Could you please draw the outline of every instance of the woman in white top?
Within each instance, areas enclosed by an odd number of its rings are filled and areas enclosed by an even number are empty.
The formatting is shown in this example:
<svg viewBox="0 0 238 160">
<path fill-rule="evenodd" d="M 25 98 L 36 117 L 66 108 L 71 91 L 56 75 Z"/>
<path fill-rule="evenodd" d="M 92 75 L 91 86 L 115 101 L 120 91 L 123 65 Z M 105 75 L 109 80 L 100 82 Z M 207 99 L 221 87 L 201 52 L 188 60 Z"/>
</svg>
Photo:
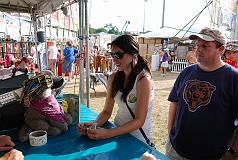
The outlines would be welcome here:
<svg viewBox="0 0 238 160">
<path fill-rule="evenodd" d="M 93 122 L 82 123 L 78 124 L 78 129 L 81 135 L 86 135 L 92 139 L 104 139 L 128 133 L 130 133 L 137 138 L 145 142 L 145 138 L 144 138 L 138 128 L 143 128 L 144 132 L 149 139 L 150 137 L 152 122 L 152 116 L 153 90 L 153 82 L 151 78 L 151 73 L 147 63 L 139 54 L 139 45 L 133 37 L 129 35 L 122 35 L 118 37 L 111 43 L 112 51 L 111 55 L 118 70 L 118 71 L 110 75 L 107 90 L 107 95 L 103 111 L 99 115 L 94 123 L 98 124 L 96 129 L 86 129 L 93 125 Z M 115 102 L 117 103 L 119 108 L 116 116 L 114 121 L 117 126 L 116 128 L 106 129 L 99 127 L 105 123 L 111 117 Z M 126 102 L 131 109 L 135 117 L 134 119 L 127 108 Z"/>
</svg>

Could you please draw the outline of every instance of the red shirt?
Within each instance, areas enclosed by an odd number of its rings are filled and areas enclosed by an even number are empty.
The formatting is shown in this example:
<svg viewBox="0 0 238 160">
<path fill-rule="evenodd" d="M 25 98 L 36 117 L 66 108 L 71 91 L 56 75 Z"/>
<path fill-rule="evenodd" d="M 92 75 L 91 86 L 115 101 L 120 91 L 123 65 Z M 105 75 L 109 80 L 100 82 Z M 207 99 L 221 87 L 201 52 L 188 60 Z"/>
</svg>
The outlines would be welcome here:
<svg viewBox="0 0 238 160">
<path fill-rule="evenodd" d="M 224 62 L 231 65 L 232 66 L 238 69 L 238 63 L 230 60 L 229 59 L 225 59 Z"/>
</svg>

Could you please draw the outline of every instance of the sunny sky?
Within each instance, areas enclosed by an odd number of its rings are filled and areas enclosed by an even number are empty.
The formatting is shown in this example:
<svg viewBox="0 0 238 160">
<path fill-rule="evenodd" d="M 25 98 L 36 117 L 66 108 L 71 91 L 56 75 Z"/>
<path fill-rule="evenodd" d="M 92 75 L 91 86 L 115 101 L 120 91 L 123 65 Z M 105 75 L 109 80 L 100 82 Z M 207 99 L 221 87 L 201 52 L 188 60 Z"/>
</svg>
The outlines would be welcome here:
<svg viewBox="0 0 238 160">
<path fill-rule="evenodd" d="M 147 0 L 144 4 L 144 0 L 90 0 L 90 14 L 89 12 L 91 26 L 95 28 L 103 27 L 106 23 L 111 23 L 119 28 L 119 32 L 121 30 L 126 21 L 130 21 L 130 25 L 128 25 L 127 31 L 143 31 L 144 13 L 144 6 L 145 8 L 145 30 L 156 31 L 162 26 L 162 16 L 163 0 Z M 165 16 L 164 25 L 170 27 L 181 28 L 185 25 L 196 15 L 204 8 L 208 1 L 209 0 L 165 0 Z M 203 12 L 196 22 L 195 21 L 194 27 L 200 29 L 210 25 L 210 17 L 209 10 L 207 9 L 203 11 Z M 212 7 L 210 4 L 210 9 Z"/>
</svg>

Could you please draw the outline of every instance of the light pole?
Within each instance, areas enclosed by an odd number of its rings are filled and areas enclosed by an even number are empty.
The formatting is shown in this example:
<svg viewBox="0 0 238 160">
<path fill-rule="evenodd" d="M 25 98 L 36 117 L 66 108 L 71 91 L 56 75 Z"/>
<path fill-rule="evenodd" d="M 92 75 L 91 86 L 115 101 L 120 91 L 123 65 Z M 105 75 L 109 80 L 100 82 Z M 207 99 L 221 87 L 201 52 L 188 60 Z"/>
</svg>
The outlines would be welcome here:
<svg viewBox="0 0 238 160">
<path fill-rule="evenodd" d="M 164 26 L 164 21 L 165 7 L 165 0 L 163 0 L 163 4 L 162 17 L 162 24 L 161 28 L 165 27 Z"/>
<path fill-rule="evenodd" d="M 144 0 L 144 12 L 143 25 L 143 34 L 145 30 L 145 8 L 146 2 L 149 0 Z"/>
<path fill-rule="evenodd" d="M 126 21 L 124 25 L 121 30 L 121 34 L 123 34 L 123 29 L 124 31 L 125 32 L 127 28 L 130 23 L 130 21 Z"/>
</svg>

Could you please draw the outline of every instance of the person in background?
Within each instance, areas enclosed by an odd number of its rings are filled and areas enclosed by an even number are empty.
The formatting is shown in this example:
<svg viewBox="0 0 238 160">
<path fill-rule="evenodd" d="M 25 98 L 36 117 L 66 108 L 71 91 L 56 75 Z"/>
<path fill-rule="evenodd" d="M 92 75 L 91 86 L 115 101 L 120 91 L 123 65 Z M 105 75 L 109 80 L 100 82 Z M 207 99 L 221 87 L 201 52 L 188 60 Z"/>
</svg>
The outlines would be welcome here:
<svg viewBox="0 0 238 160">
<path fill-rule="evenodd" d="M 80 55 L 78 54 L 79 50 L 76 54 L 76 58 L 75 67 L 75 73 L 77 76 L 80 72 Z"/>
<path fill-rule="evenodd" d="M 230 45 L 227 46 L 225 51 L 224 54 L 225 57 L 224 62 L 238 69 L 238 46 L 230 44 Z"/>
<path fill-rule="evenodd" d="M 164 50 L 163 52 L 162 50 L 160 57 L 161 57 L 160 60 L 160 71 L 162 76 L 164 77 L 166 75 L 167 71 L 167 69 L 169 65 L 168 60 L 169 62 L 169 57 L 168 53 Z"/>
<path fill-rule="evenodd" d="M 49 60 L 49 69 L 56 75 L 57 75 L 56 64 L 57 60 L 58 50 L 56 46 L 56 42 L 53 41 L 51 46 L 50 46 L 48 50 Z"/>
<path fill-rule="evenodd" d="M 8 152 L 6 153 L 1 157 L 0 156 L 0 160 L 24 160 L 24 156 L 23 156 L 22 152 L 21 152 L 17 150 L 12 148 L 15 146 L 15 145 L 13 141 L 12 142 L 11 137 L 4 135 L 0 135 L 0 152 Z"/>
<path fill-rule="evenodd" d="M 37 53 L 35 45 L 35 43 L 31 43 L 30 48 L 31 46 L 30 52 L 30 56 L 34 57 L 33 58 L 34 67 L 37 67 Z"/>
<path fill-rule="evenodd" d="M 199 34 L 192 35 L 188 38 L 195 40 L 197 48 L 196 52 L 197 64 L 186 67 L 179 75 L 172 89 L 168 98 L 170 102 L 168 118 L 168 128 L 169 138 L 166 147 L 166 155 L 173 160 L 217 160 L 221 159 L 225 152 L 229 149 L 229 152 L 235 156 L 237 156 L 238 150 L 238 139 L 236 118 L 238 118 L 238 70 L 226 64 L 222 61 L 221 56 L 225 49 L 225 37 L 217 30 L 207 28 L 203 28 Z"/>
<path fill-rule="evenodd" d="M 65 77 L 65 74 L 68 69 L 69 74 L 69 78 L 68 81 L 72 81 L 71 80 L 73 77 L 73 64 L 75 60 L 75 47 L 74 49 L 71 41 L 67 41 L 66 44 L 66 48 L 64 48 L 63 54 L 64 58 L 63 67 L 62 76 Z"/>
<path fill-rule="evenodd" d="M 58 75 L 58 71 L 59 63 L 62 63 L 62 54 L 60 49 L 58 49 L 57 57 L 56 66 L 56 75 Z"/>
<path fill-rule="evenodd" d="M 190 65 L 198 63 L 197 62 L 196 53 L 195 55 L 197 47 L 195 46 L 193 46 L 192 50 L 188 52 L 185 58 L 188 62 L 189 64 Z"/>
<path fill-rule="evenodd" d="M 152 109 L 154 94 L 152 77 L 151 76 L 151 72 L 147 63 L 139 54 L 139 45 L 132 35 L 121 35 L 114 40 L 111 44 L 112 48 L 111 55 L 115 64 L 117 68 L 116 72 L 110 75 L 108 84 L 107 85 L 107 94 L 105 103 L 104 108 L 97 118 L 95 122 L 91 122 L 81 123 L 78 125 L 78 129 L 81 135 L 87 135 L 91 139 L 95 139 L 95 140 L 108 138 L 124 134 L 129 133 L 145 143 L 145 139 L 139 129 L 142 128 L 146 135 L 149 140 L 151 132 L 152 126 Z M 112 114 L 115 102 L 117 103 L 119 108 L 115 117 L 114 122 L 118 127 L 110 129 L 100 128 L 104 123 L 108 121 Z M 98 128 L 90 130 L 86 129 L 94 124 L 96 124 Z M 133 119 L 132 113 L 134 115 Z M 130 112 L 131 109 L 132 115 Z"/>
<path fill-rule="evenodd" d="M 80 57 L 78 47 L 75 45 L 73 45 L 74 51 L 75 61 L 74 65 L 75 65 L 74 69 L 75 67 L 74 71 L 74 74 L 73 75 L 79 74 L 80 64 Z"/>
<path fill-rule="evenodd" d="M 46 44 L 44 41 L 43 43 L 39 43 L 37 47 L 37 51 L 39 55 L 39 60 L 37 61 L 41 61 L 38 63 L 40 63 L 38 67 L 42 69 L 40 70 L 47 70 L 48 69 L 47 62 L 46 48 Z"/>
</svg>

